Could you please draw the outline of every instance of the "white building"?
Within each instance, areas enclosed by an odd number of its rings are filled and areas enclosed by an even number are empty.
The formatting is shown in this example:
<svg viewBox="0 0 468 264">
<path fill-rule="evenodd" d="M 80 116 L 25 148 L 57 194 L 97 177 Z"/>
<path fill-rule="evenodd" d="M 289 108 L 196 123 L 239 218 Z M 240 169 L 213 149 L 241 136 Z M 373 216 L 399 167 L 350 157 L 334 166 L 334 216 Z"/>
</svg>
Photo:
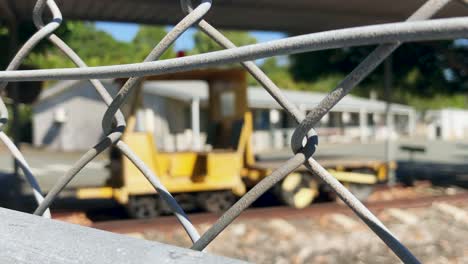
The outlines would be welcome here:
<svg viewBox="0 0 468 264">
<path fill-rule="evenodd" d="M 92 85 L 87 81 L 61 81 L 42 92 L 38 101 L 33 106 L 33 146 L 44 147 L 51 149 L 67 151 L 83 150 L 92 147 L 103 136 L 102 127 L 100 123 L 106 107 Z M 115 95 L 117 90 L 117 85 L 109 80 L 103 80 L 103 84 L 110 93 Z"/>
<path fill-rule="evenodd" d="M 468 138 L 468 110 L 448 108 L 444 108 L 446 109 L 428 111 L 425 115 L 424 119 L 426 126 L 425 130 L 428 139 L 455 140 L 465 139 Z"/>
<path fill-rule="evenodd" d="M 351 96 L 346 96 L 323 118 L 317 129 L 321 141 L 360 141 L 385 140 L 388 131 L 384 125 L 386 105 L 384 102 Z M 207 86 L 203 87 L 203 82 L 183 81 L 155 81 L 144 83 L 145 101 L 144 105 L 148 105 L 159 100 L 184 103 L 176 108 L 179 112 L 184 109 L 185 114 L 178 114 L 187 126 L 185 132 L 178 130 L 179 134 L 169 133 L 168 129 L 157 132 L 158 146 L 165 146 L 167 150 L 191 148 L 190 143 L 196 141 L 191 138 L 191 120 L 190 115 L 200 105 L 200 112 L 201 144 L 204 142 L 207 125 L 207 111 L 205 111 L 208 95 Z M 297 124 L 267 92 L 262 87 L 248 87 L 248 105 L 253 113 L 254 121 L 254 149 L 258 151 L 287 148 L 289 146 L 290 138 Z M 415 125 L 415 110 L 408 106 L 397 104 L 392 104 L 390 110 L 393 122 L 393 137 L 412 136 Z M 283 90 L 285 96 L 305 112 L 309 111 L 325 97 L 323 93 Z M 159 121 L 164 120 L 158 127 L 166 128 L 171 125 L 164 122 L 173 119 L 169 116 L 163 117 L 164 111 L 171 112 L 173 108 L 166 106 L 165 110 L 157 109 L 155 105 L 151 106 Z M 187 145 L 183 146 L 184 138 Z M 161 102 L 156 103 L 162 106 Z"/>
<path fill-rule="evenodd" d="M 142 99 L 142 109 L 137 112 L 137 129 L 154 131 L 155 139 L 159 149 L 168 151 L 192 149 L 199 149 L 204 145 L 208 124 L 207 113 L 208 85 L 203 81 L 150 81 L 143 84 Z M 33 121 L 34 131 L 34 145 L 68 151 L 86 149 L 93 145 L 102 137 L 101 120 L 106 107 L 88 81 L 62 81 L 43 93 L 39 101 L 35 104 Z M 317 129 L 321 141 L 353 141 L 383 140 L 388 132 L 384 125 L 386 104 L 384 102 L 351 96 L 346 96 L 323 118 Z M 254 150 L 259 151 L 287 148 L 296 123 L 262 87 L 248 87 L 248 105 L 254 115 Z M 415 113 L 412 108 L 404 105 L 392 104 L 390 109 L 393 122 L 392 136 L 411 136 L 414 129 Z M 285 96 L 305 112 L 309 111 L 326 95 L 321 93 L 284 90 Z M 105 81 L 104 85 L 114 95 L 117 90 L 116 84 L 111 81 Z"/>
</svg>

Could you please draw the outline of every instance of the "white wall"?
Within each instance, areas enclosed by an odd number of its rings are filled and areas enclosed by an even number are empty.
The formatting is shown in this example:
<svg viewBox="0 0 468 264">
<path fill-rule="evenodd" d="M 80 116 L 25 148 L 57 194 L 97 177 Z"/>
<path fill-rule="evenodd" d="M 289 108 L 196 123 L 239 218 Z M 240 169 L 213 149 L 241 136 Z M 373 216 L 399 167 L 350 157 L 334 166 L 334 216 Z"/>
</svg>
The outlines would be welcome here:
<svg viewBox="0 0 468 264">
<path fill-rule="evenodd" d="M 94 145 L 102 136 L 101 120 L 106 108 L 89 82 L 83 82 L 78 85 L 39 104 L 34 107 L 34 145 L 42 146 L 47 135 L 54 135 L 47 144 L 49 148 L 67 150 L 84 150 Z M 193 138 L 191 129 L 190 103 L 179 101 L 147 93 L 143 94 L 143 108 L 152 110 L 154 117 L 153 128 L 156 143 L 159 149 L 167 151 L 186 150 L 192 148 Z M 378 139 L 379 132 L 377 128 L 367 123 L 360 128 L 357 120 L 360 113 L 354 113 L 354 121 L 346 126 L 333 128 L 318 127 L 320 141 L 324 141 L 362 140 L 362 131 L 365 138 Z M 288 148 L 293 129 L 274 128 L 270 130 L 259 130 L 254 133 L 253 140 L 255 151 L 261 151 L 271 149 L 277 149 Z M 54 111 L 62 107 L 68 116 L 65 123 L 61 125 L 54 122 Z M 200 126 L 202 131 L 206 131 L 206 116 L 202 113 Z M 204 146 L 206 140 L 206 134 L 202 133 L 201 142 Z M 457 127 L 456 131 L 464 130 Z M 260 118 L 256 114 L 255 119 Z"/>
<path fill-rule="evenodd" d="M 49 149 L 65 151 L 79 151 L 88 149 L 95 145 L 103 136 L 101 121 L 104 113 L 107 107 L 101 100 L 94 88 L 87 82 L 82 82 L 62 93 L 40 102 L 33 106 L 33 145 L 39 147 L 45 147 Z M 62 123 L 57 121 L 55 117 L 57 111 L 63 111 L 65 114 L 65 118 Z M 115 93 L 115 86 L 107 86 L 111 93 Z"/>
<path fill-rule="evenodd" d="M 438 111 L 432 111 L 428 113 L 429 121 L 427 127 L 427 132 L 428 138 L 433 139 L 453 140 L 468 139 L 468 111 L 459 109 L 443 109 Z M 437 138 L 436 133 L 437 127 L 440 127 L 440 138 Z"/>
<path fill-rule="evenodd" d="M 178 149 L 181 150 L 187 149 L 191 143 L 190 116 L 190 105 L 182 102 L 167 98 L 165 98 L 151 94 L 145 94 L 143 100 L 143 108 L 152 110 L 154 114 L 154 133 L 155 143 L 160 150 L 171 151 Z"/>
</svg>

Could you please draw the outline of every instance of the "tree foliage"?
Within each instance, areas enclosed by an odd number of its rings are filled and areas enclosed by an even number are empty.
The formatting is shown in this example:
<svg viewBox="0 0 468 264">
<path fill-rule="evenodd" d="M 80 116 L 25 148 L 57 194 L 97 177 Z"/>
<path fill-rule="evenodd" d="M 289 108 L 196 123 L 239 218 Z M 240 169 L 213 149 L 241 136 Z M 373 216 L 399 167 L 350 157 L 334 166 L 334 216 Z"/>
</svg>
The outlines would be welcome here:
<svg viewBox="0 0 468 264">
<path fill-rule="evenodd" d="M 208 36 L 204 33 L 198 30 L 194 35 L 194 48 L 189 52 L 192 54 L 197 54 L 224 49 L 218 44 Z M 239 46 L 254 44 L 257 42 L 256 38 L 251 35 L 245 31 L 221 31 L 224 35 L 236 45 Z"/>
<path fill-rule="evenodd" d="M 131 45 L 134 51 L 134 56 L 137 61 L 143 61 L 146 57 L 151 51 L 158 42 L 163 39 L 167 32 L 163 27 L 141 25 L 138 32 L 132 42 Z M 175 53 L 172 46 L 162 55 L 160 59 L 164 59 L 171 58 L 175 57 Z"/>
<path fill-rule="evenodd" d="M 10 45 L 10 38 L 11 34 L 7 25 L 0 22 L 0 49 L 2 52 L 0 55 L 0 66 L 3 70 L 7 67 L 12 58 L 10 57 L 17 51 L 12 51 Z M 28 39 L 38 30 L 33 23 L 31 22 L 20 21 L 17 26 L 18 45 L 22 45 Z M 34 52 L 39 52 L 44 50 L 48 48 L 47 43 L 41 42 L 34 48 Z M 60 33 L 58 34 L 64 35 L 66 34 L 64 28 L 60 28 L 56 31 Z"/>
<path fill-rule="evenodd" d="M 434 101 L 453 102 L 452 105 L 459 105 L 465 102 L 460 95 L 468 93 L 468 40 L 459 40 L 403 44 L 392 56 L 394 77 L 393 82 L 393 97 L 396 101 L 422 107 L 425 105 L 429 107 L 438 106 Z M 266 59 L 259 65 L 280 88 L 326 92 L 336 86 L 343 77 L 351 71 L 372 51 L 374 46 L 328 50 L 295 55 L 290 57 L 290 63 L 279 63 L 276 57 Z M 56 33 L 68 43 L 88 65 L 93 66 L 140 62 L 150 53 L 153 48 L 167 33 L 163 27 L 148 26 L 142 25 L 132 42 L 123 42 L 115 40 L 111 35 L 96 28 L 92 22 L 66 22 Z M 38 68 L 76 67 L 63 53 L 45 40 L 34 49 L 25 62 L 29 67 Z M 383 66 L 366 78 L 352 93 L 367 96 L 370 89 L 375 90 L 381 95 L 383 94 Z M 194 33 L 194 48 L 187 53 L 196 54 L 223 49 L 218 44 L 201 31 Z M 222 31 L 226 36 L 238 46 L 253 44 L 258 41 L 246 31 Z M 32 22 L 19 24 L 19 37 L 21 44 L 36 31 Z M 0 48 L 8 51 L 8 31 L 5 26 L 0 24 Z M 4 69 L 10 59 L 8 53 L 4 52 L 0 57 L 0 63 Z M 160 58 L 165 59 L 175 57 L 175 53 L 172 47 Z M 249 84 L 253 85 L 257 82 L 249 76 Z"/>
<path fill-rule="evenodd" d="M 468 45 L 458 45 L 453 41 L 440 41 L 436 42 L 409 43 L 404 44 L 392 54 L 393 68 L 393 87 L 397 98 L 409 100 L 410 96 L 433 98 L 438 95 L 451 95 L 462 92 L 466 93 L 468 89 Z M 375 47 L 362 47 L 330 50 L 300 54 L 292 56 L 291 72 L 296 80 L 313 82 L 324 76 L 340 74 L 344 75 L 352 71 Z M 383 82 L 383 67 L 379 67 L 374 73 L 367 77 L 360 87 L 360 92 L 367 92 L 370 88 L 377 89 L 382 93 Z"/>
<path fill-rule="evenodd" d="M 141 26 L 134 39 L 130 43 L 118 41 L 109 34 L 96 28 L 93 23 L 81 22 L 69 22 L 64 25 L 64 31 L 59 34 L 72 49 L 90 66 L 118 64 L 140 62 L 150 53 L 153 48 L 164 36 L 167 32 L 162 27 L 146 26 Z M 48 68 L 75 67 L 75 65 L 59 50 L 51 45 L 46 49 L 42 49 L 29 54 L 26 64 L 39 68 Z M 174 53 L 171 47 L 163 56 L 162 58 L 174 57 Z"/>
</svg>

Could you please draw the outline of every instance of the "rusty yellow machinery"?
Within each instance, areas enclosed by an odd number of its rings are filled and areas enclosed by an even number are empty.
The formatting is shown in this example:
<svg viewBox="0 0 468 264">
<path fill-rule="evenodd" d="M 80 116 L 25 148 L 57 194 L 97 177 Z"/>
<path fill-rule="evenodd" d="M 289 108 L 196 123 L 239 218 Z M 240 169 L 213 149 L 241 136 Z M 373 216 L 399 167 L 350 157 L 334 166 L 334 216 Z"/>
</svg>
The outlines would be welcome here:
<svg viewBox="0 0 468 264">
<path fill-rule="evenodd" d="M 152 131 L 140 131 L 136 129 L 135 111 L 140 104 L 141 94 L 136 93 L 130 108 L 127 128 L 122 138 L 150 168 L 185 209 L 200 208 L 210 211 L 223 211 L 229 207 L 252 186 L 271 173 L 278 163 L 272 162 L 259 162 L 255 160 L 254 151 L 252 147 L 253 121 L 247 105 L 247 84 L 245 71 L 239 69 L 212 69 L 150 77 L 146 77 L 144 81 L 157 80 L 204 80 L 209 84 L 207 143 L 209 150 L 164 152 L 159 150 Z M 112 197 L 120 203 L 126 205 L 131 216 L 139 218 L 153 217 L 167 210 L 147 180 L 128 159 L 113 152 L 111 162 L 112 174 L 108 186 L 101 188 L 87 188 L 78 190 L 78 194 L 80 198 Z M 322 164 L 339 180 L 364 199 L 370 193 L 372 185 L 387 180 L 386 165 L 382 162 L 341 160 L 321 161 Z M 272 192 L 282 201 L 291 206 L 302 208 L 308 206 L 326 187 L 303 168 L 299 168 L 296 172 L 286 177 Z"/>
</svg>

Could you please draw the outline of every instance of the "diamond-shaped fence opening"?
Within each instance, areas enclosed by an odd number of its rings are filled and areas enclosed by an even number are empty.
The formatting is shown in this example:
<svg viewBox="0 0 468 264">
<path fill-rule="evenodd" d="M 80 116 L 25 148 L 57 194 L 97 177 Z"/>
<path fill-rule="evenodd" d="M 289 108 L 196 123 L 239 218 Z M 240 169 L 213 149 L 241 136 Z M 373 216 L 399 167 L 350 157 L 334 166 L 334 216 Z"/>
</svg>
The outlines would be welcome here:
<svg viewBox="0 0 468 264">
<path fill-rule="evenodd" d="M 49 207 L 56 197 L 79 172 L 100 153 L 114 145 L 139 169 L 171 209 L 193 242 L 192 249 L 202 250 L 260 196 L 304 163 L 310 172 L 323 180 L 386 245 L 405 263 L 419 263 L 413 255 L 371 212 L 338 181 L 313 158 L 318 136 L 313 128 L 334 106 L 379 65 L 403 42 L 462 38 L 468 36 L 468 18 L 450 18 L 434 20 L 428 20 L 450 1 L 448 0 L 429 0 L 417 10 L 405 22 L 351 28 L 308 34 L 252 45 L 237 47 L 219 31 L 203 19 L 212 6 L 212 0 L 203 0 L 193 7 L 190 0 L 181 0 L 181 9 L 186 15 L 155 47 L 142 63 L 94 67 L 88 67 L 72 49 L 53 32 L 60 27 L 62 20 L 60 9 L 53 0 L 37 0 L 32 16 L 37 30 L 17 52 L 5 71 L 0 72 L 1 90 L 10 82 L 47 80 L 86 79 L 90 81 L 108 107 L 102 121 L 102 127 L 106 136 L 78 160 L 44 197 L 38 184 L 26 160 L 10 138 L 0 129 L 0 139 L 4 142 L 31 184 L 38 206 L 34 214 L 50 217 Z M 118 110 L 143 76 L 178 72 L 239 62 L 298 123 L 293 135 L 291 143 L 294 156 L 258 183 L 216 221 L 201 237 L 178 203 L 162 184 L 158 178 L 121 138 L 126 125 L 124 115 Z M 292 103 L 285 98 L 282 92 L 252 60 L 272 56 L 373 44 L 380 44 L 350 73 L 306 116 Z M 218 51 L 178 58 L 158 61 L 159 57 L 191 26 L 196 26 L 225 49 Z M 78 68 L 17 71 L 18 67 L 39 42 L 47 42 L 59 48 Z M 130 77 L 113 99 L 98 79 Z M 0 98 L 1 128 L 8 122 L 8 113 L 4 101 Z M 52 14 L 52 20 L 43 22 L 43 13 L 47 8 Z"/>
</svg>

